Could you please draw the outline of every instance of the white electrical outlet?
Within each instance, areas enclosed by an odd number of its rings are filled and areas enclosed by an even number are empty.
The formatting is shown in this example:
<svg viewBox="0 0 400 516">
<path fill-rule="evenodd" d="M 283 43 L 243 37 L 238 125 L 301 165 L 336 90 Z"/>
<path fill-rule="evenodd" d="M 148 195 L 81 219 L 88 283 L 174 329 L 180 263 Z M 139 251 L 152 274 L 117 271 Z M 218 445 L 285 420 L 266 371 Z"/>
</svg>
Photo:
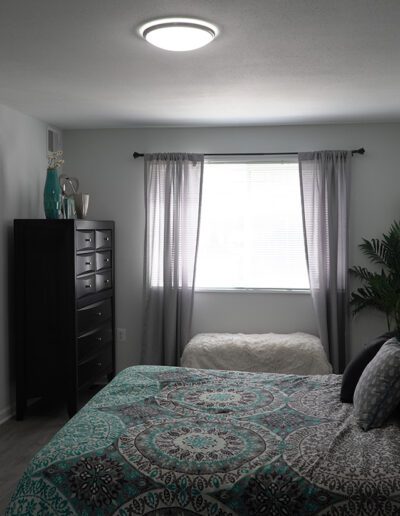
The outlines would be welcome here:
<svg viewBox="0 0 400 516">
<path fill-rule="evenodd" d="M 124 328 L 117 328 L 116 332 L 117 334 L 117 341 L 120 342 L 125 342 L 126 340 L 126 329 Z"/>
</svg>

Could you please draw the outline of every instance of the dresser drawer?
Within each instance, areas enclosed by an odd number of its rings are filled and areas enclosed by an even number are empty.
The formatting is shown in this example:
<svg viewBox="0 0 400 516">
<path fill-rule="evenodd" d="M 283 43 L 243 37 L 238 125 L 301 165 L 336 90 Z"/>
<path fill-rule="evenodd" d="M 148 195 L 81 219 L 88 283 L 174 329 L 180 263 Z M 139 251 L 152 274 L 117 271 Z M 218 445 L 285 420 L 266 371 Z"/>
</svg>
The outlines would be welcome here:
<svg viewBox="0 0 400 516">
<path fill-rule="evenodd" d="M 76 258 L 76 275 L 78 276 L 85 273 L 94 272 L 96 269 L 96 259 L 95 254 L 85 254 L 81 255 L 77 255 Z"/>
<path fill-rule="evenodd" d="M 77 310 L 77 314 L 78 334 L 81 335 L 97 328 L 106 321 L 111 318 L 112 314 L 112 309 L 111 298 L 106 300 L 102 301 Z"/>
<path fill-rule="evenodd" d="M 112 244 L 112 231 L 110 230 L 97 230 L 96 233 L 96 249 L 109 248 L 111 248 Z"/>
<path fill-rule="evenodd" d="M 83 278 L 80 278 L 76 279 L 76 296 L 78 299 L 96 292 L 96 280 L 95 275 L 91 275 Z"/>
<path fill-rule="evenodd" d="M 105 251 L 101 252 L 97 252 L 96 255 L 96 269 L 99 270 L 110 268 L 111 268 L 112 263 L 111 258 L 111 251 Z"/>
<path fill-rule="evenodd" d="M 99 377 L 108 373 L 112 370 L 112 346 L 110 346 L 97 355 L 92 359 L 85 362 L 78 366 L 78 387 L 80 388 L 95 381 Z"/>
<path fill-rule="evenodd" d="M 95 232 L 91 230 L 87 231 L 77 230 L 76 233 L 76 250 L 79 251 L 93 249 L 95 248 Z"/>
<path fill-rule="evenodd" d="M 113 339 L 113 332 L 111 322 L 110 320 L 107 324 L 99 329 L 90 332 L 78 338 L 78 361 L 79 363 L 94 355 L 100 350 L 109 344 L 111 344 Z"/>
<path fill-rule="evenodd" d="M 104 273 L 97 273 L 96 276 L 96 292 L 100 292 L 104 290 L 108 289 L 112 287 L 112 276 L 111 272 L 108 272 Z"/>
</svg>

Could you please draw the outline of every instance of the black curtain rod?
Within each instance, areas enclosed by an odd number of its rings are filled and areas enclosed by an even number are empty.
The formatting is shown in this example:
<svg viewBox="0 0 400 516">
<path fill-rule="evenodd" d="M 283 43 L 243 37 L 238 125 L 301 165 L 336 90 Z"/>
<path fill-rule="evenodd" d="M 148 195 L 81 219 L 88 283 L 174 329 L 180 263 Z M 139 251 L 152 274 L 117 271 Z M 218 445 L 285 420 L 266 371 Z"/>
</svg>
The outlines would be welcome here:
<svg viewBox="0 0 400 516">
<path fill-rule="evenodd" d="M 290 155 L 297 155 L 300 153 L 296 152 L 266 152 L 262 153 L 221 153 L 203 154 L 208 157 L 211 156 L 267 156 Z M 357 154 L 364 155 L 365 151 L 364 147 L 350 151 L 352 155 Z M 133 158 L 136 159 L 144 156 L 144 153 L 133 152 Z"/>
</svg>

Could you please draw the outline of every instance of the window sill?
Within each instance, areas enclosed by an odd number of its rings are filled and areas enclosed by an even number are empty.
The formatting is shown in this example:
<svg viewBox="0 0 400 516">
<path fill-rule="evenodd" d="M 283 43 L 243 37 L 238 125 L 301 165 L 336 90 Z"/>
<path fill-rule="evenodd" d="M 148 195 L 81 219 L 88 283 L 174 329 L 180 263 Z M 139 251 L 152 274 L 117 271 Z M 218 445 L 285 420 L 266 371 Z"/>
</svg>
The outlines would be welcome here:
<svg viewBox="0 0 400 516">
<path fill-rule="evenodd" d="M 234 293 L 257 294 L 302 294 L 311 295 L 310 289 L 279 289 L 257 288 L 205 288 L 195 287 L 195 293 Z"/>
</svg>

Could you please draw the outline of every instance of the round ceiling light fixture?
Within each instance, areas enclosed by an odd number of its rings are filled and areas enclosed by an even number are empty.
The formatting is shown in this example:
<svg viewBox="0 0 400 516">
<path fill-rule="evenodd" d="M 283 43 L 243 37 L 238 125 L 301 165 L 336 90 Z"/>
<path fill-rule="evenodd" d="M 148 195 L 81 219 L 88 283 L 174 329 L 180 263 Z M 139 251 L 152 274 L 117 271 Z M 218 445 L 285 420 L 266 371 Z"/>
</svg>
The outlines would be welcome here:
<svg viewBox="0 0 400 516">
<path fill-rule="evenodd" d="M 217 27 L 207 22 L 200 20 L 188 18 L 167 18 L 165 19 L 160 19 L 147 23 L 140 28 L 140 33 L 145 40 L 157 47 L 170 51 L 188 51 L 200 48 L 211 42 L 216 36 L 218 32 Z"/>
</svg>

